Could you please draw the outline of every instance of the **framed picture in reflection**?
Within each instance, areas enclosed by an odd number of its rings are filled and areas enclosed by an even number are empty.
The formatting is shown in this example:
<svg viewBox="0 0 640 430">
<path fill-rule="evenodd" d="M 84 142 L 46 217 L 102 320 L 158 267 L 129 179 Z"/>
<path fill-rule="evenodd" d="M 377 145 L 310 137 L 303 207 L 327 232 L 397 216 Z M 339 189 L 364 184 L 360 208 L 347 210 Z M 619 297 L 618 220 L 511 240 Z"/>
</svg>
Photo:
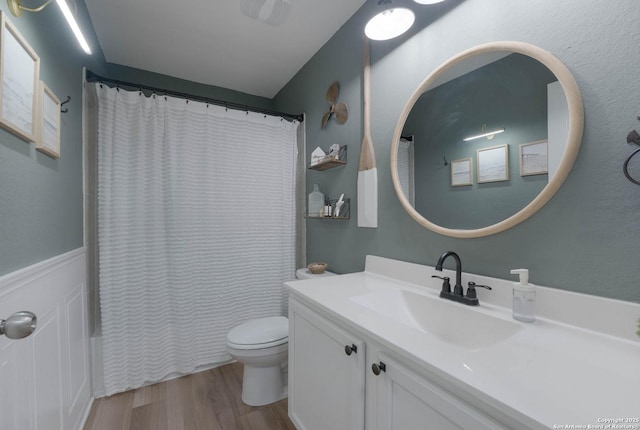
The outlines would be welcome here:
<svg viewBox="0 0 640 430">
<path fill-rule="evenodd" d="M 467 158 L 461 159 L 451 161 L 451 186 L 455 187 L 458 186 L 465 186 L 472 185 L 473 182 L 472 177 L 472 161 L 471 157 Z"/>
<path fill-rule="evenodd" d="M 477 179 L 478 183 L 484 183 L 504 181 L 509 180 L 508 155 L 508 145 L 506 144 L 479 149 L 477 151 Z"/>
<path fill-rule="evenodd" d="M 547 174 L 548 172 L 548 143 L 546 139 L 538 141 L 522 144 L 520 146 L 520 175 L 525 176 Z"/>
</svg>

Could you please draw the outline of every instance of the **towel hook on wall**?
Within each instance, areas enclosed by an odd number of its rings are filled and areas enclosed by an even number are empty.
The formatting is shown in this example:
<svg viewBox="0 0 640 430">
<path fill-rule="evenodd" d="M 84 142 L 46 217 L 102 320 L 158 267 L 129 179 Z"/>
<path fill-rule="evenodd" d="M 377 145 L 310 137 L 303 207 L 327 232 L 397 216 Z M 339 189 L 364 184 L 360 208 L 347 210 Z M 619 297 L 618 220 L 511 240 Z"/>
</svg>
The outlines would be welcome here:
<svg viewBox="0 0 640 430">
<path fill-rule="evenodd" d="M 640 145 L 640 135 L 634 128 L 627 136 L 627 143 L 634 143 L 638 145 Z M 640 120 L 640 116 L 638 116 L 637 119 Z"/>
<path fill-rule="evenodd" d="M 64 101 L 60 103 L 60 109 L 61 113 L 66 113 L 68 112 L 68 108 L 62 108 L 62 106 L 68 103 L 71 99 L 71 97 L 69 96 L 66 97 L 68 98 Z"/>
<path fill-rule="evenodd" d="M 640 186 L 640 181 L 633 178 L 630 174 L 628 170 L 628 165 L 631 159 L 640 152 L 640 149 L 637 149 L 626 159 L 623 165 L 623 172 L 626 178 L 633 183 Z M 626 139 L 627 143 L 633 143 L 640 146 L 640 134 L 634 129 L 628 134 Z M 638 116 L 637 119 L 640 120 L 640 116 Z"/>
</svg>

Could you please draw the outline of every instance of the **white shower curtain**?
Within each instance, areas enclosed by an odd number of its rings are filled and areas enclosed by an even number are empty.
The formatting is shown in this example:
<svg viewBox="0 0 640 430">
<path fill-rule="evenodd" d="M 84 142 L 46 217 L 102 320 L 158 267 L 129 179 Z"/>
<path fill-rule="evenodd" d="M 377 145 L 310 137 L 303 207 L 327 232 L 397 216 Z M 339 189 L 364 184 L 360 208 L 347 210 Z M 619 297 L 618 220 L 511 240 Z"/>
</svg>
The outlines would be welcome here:
<svg viewBox="0 0 640 430">
<path fill-rule="evenodd" d="M 286 314 L 286 295 L 282 283 L 292 279 L 295 271 L 295 218 L 296 130 L 299 124 L 268 115 L 242 111 L 166 96 L 146 97 L 140 94 L 94 84 L 97 95 L 98 211 L 99 288 L 102 317 L 104 375 L 105 391 L 108 395 L 160 380 L 173 373 L 190 373 L 199 366 L 225 362 L 231 358 L 225 351 L 225 335 L 231 327 L 250 318 Z"/>
</svg>

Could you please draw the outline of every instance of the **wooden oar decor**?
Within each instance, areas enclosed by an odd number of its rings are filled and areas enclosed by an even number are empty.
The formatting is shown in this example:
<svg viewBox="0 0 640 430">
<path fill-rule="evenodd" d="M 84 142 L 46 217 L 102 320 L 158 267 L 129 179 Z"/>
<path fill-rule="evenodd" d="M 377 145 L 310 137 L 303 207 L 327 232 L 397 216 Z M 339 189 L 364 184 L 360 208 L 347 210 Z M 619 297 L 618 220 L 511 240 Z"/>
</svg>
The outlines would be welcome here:
<svg viewBox="0 0 640 430">
<path fill-rule="evenodd" d="M 369 43 L 367 38 L 364 38 L 364 66 L 363 89 L 363 104 L 364 132 L 360 156 L 358 172 L 357 195 L 357 214 L 358 227 L 377 228 L 378 198 L 377 170 L 374 150 L 370 128 L 370 62 Z"/>
</svg>

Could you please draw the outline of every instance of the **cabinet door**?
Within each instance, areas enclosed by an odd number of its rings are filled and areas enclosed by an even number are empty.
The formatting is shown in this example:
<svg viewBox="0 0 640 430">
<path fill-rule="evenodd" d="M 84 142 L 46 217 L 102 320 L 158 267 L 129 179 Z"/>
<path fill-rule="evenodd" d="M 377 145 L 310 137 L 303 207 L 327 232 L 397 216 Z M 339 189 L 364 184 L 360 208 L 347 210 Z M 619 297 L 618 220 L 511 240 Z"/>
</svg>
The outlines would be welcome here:
<svg viewBox="0 0 640 430">
<path fill-rule="evenodd" d="M 291 299 L 289 317 L 290 330 L 289 337 L 289 416 L 299 430 L 360 430 L 364 428 L 364 386 L 365 370 L 364 343 L 348 333 L 299 303 Z"/>
<path fill-rule="evenodd" d="M 370 380 L 377 384 L 377 392 L 376 429 L 381 430 L 471 430 L 492 430 L 505 428 L 499 424 L 430 382 L 425 378 L 413 372 L 387 356 L 381 354 L 375 364 L 384 363 L 385 370 L 375 376 L 369 368 Z"/>
</svg>

